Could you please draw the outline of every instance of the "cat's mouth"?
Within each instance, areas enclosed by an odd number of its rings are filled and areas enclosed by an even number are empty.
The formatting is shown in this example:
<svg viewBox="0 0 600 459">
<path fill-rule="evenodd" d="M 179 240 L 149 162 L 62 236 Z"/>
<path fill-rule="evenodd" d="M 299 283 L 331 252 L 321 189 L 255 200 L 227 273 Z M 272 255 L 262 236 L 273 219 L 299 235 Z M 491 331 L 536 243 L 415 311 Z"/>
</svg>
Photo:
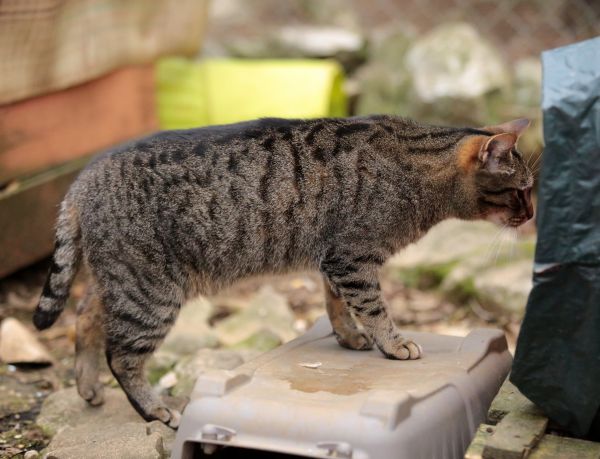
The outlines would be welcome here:
<svg viewBox="0 0 600 459">
<path fill-rule="evenodd" d="M 515 215 L 513 210 L 507 207 L 500 209 L 490 212 L 488 212 L 484 219 L 496 224 L 500 226 L 507 226 L 516 228 L 526 223 L 529 219 L 533 217 L 533 213 L 522 213 Z"/>
</svg>

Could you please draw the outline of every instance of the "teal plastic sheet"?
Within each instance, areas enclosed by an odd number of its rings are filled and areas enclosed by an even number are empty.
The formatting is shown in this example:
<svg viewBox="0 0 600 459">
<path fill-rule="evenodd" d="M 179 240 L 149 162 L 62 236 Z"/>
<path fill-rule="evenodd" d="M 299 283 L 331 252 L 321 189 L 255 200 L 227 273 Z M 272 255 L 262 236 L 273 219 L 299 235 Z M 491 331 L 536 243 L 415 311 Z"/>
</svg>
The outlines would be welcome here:
<svg viewBox="0 0 600 459">
<path fill-rule="evenodd" d="M 538 206 L 538 241 L 536 249 L 532 291 L 529 297 L 525 316 L 516 350 L 511 381 L 550 418 L 566 429 L 577 435 L 599 436 L 600 380 L 600 38 L 583 42 L 543 53 L 543 107 L 545 148 L 542 161 Z"/>
</svg>

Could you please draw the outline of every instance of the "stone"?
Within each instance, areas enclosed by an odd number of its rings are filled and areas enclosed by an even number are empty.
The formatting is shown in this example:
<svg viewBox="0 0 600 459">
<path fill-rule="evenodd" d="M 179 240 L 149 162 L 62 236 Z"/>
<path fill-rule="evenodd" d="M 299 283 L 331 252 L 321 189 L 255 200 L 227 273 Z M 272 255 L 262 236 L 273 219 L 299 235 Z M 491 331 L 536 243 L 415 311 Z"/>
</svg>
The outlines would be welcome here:
<svg viewBox="0 0 600 459">
<path fill-rule="evenodd" d="M 473 277 L 473 283 L 477 297 L 481 303 L 490 309 L 502 310 L 519 315 L 523 313 L 529 293 L 533 285 L 532 281 L 533 265 L 533 260 L 522 260 L 516 262 L 510 263 L 503 266 L 492 267 Z"/>
<path fill-rule="evenodd" d="M 540 58 L 524 58 L 517 61 L 514 65 L 514 76 L 515 98 L 520 105 L 539 108 L 541 99 L 542 71 L 542 66 Z"/>
<path fill-rule="evenodd" d="M 218 339 L 208 323 L 208 321 L 213 311 L 213 305 L 203 296 L 189 302 L 182 307 L 177 320 L 175 324 L 167 336 L 161 350 L 169 351 L 180 355 L 191 354 L 202 348 L 213 348 L 218 346 Z"/>
<path fill-rule="evenodd" d="M 145 422 L 132 407 L 121 389 L 105 387 L 105 403 L 99 406 L 91 406 L 80 397 L 75 387 L 55 391 L 45 399 L 36 422 L 48 435 L 53 435 L 65 427 L 75 427 L 90 423 L 99 429 L 109 425 L 117 425 L 132 422 Z"/>
<path fill-rule="evenodd" d="M 88 458 L 164 458 L 169 457 L 171 445 L 175 436 L 175 431 L 156 421 L 147 424 L 137 413 L 130 404 L 122 390 L 105 387 L 105 403 L 99 406 L 93 407 L 80 398 L 74 387 L 54 392 L 44 402 L 36 422 L 47 434 L 54 437 L 47 448 L 47 458 L 63 459 Z"/>
<path fill-rule="evenodd" d="M 6 363 L 13 364 L 50 364 L 54 361 L 51 356 L 44 346 L 38 341 L 34 334 L 16 319 L 10 317 L 3 320 L 0 326 L 0 360 Z"/>
<path fill-rule="evenodd" d="M 171 394 L 176 397 L 185 396 L 189 396 L 199 375 L 208 369 L 218 369 L 231 370 L 244 363 L 244 358 L 240 352 L 224 349 L 214 350 L 204 349 L 197 352 L 195 355 L 183 357 L 175 366 L 173 370 L 177 378 L 177 383 L 171 390 Z"/>
<path fill-rule="evenodd" d="M 365 40 L 360 34 L 340 27 L 302 25 L 291 25 L 280 28 L 277 34 L 275 40 L 279 49 L 288 49 L 287 53 L 291 55 L 300 55 L 306 57 L 333 57 L 342 53 L 348 53 L 353 54 L 361 52 L 365 45 Z"/>
<path fill-rule="evenodd" d="M 39 456 L 39 452 L 34 450 L 30 450 L 26 452 L 23 457 L 25 459 L 37 459 Z"/>
<path fill-rule="evenodd" d="M 281 342 L 286 342 L 296 337 L 298 333 L 294 331 L 293 325 L 295 318 L 285 297 L 275 291 L 272 287 L 267 285 L 262 287 L 253 297 L 246 308 L 220 321 L 215 327 L 215 331 L 221 343 L 229 347 L 237 344 L 264 330 L 269 330 L 280 338 Z"/>
<path fill-rule="evenodd" d="M 519 316 L 523 314 L 528 295 L 531 288 L 532 268 L 534 249 L 534 237 L 530 235 L 519 236 L 507 229 L 500 229 L 489 222 L 467 222 L 456 220 L 447 220 L 435 226 L 418 242 L 407 247 L 390 260 L 387 269 L 395 270 L 408 286 L 414 287 L 438 289 L 444 296 L 456 302 L 464 302 L 475 299 L 484 309 L 506 314 Z"/>
<path fill-rule="evenodd" d="M 277 347 L 283 343 L 278 335 L 267 329 L 263 329 L 258 331 L 244 340 L 231 347 L 234 349 L 252 349 L 261 352 L 266 352 Z M 296 326 L 293 330 L 297 330 Z"/>
<path fill-rule="evenodd" d="M 145 423 L 135 422 L 105 425 L 100 430 L 96 424 L 87 424 L 74 427 L 68 427 L 60 431 L 52 440 L 46 450 L 46 459 L 79 459 L 84 457 L 91 459 L 161 459 L 169 457 L 169 453 L 165 447 L 165 441 L 162 434 L 155 430 L 149 429 Z M 174 431 L 170 429 L 172 433 L 168 434 L 174 437 Z"/>
<path fill-rule="evenodd" d="M 355 79 L 357 88 L 358 96 L 356 111 L 359 115 L 379 114 L 384 113 L 395 114 L 403 112 L 411 96 L 412 88 L 412 81 L 405 65 L 405 55 L 413 37 L 403 28 L 383 31 L 373 38 L 370 48 L 369 59 L 365 65 L 358 69 Z"/>
<path fill-rule="evenodd" d="M 424 36 L 416 40 L 407 53 L 406 58 L 406 65 L 410 72 L 416 93 L 422 101 L 429 102 L 448 97 L 472 99 L 494 90 L 504 88 L 510 85 L 510 79 L 505 65 L 496 49 L 482 37 L 474 27 L 465 23 L 451 23 L 440 25 Z"/>
</svg>

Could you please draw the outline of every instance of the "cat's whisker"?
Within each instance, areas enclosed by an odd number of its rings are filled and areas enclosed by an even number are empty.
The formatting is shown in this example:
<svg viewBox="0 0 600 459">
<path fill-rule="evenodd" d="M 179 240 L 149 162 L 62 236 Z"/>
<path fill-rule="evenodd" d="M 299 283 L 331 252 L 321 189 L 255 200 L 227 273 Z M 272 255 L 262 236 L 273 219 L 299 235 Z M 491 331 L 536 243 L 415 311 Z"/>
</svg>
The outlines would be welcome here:
<svg viewBox="0 0 600 459">
<path fill-rule="evenodd" d="M 499 243 L 499 239 L 505 226 L 504 224 L 502 227 L 498 228 L 491 240 L 490 245 L 485 258 L 491 261 L 493 253 L 495 252 L 496 245 Z"/>
<path fill-rule="evenodd" d="M 502 247 L 504 244 L 505 236 L 506 232 L 506 226 L 507 225 L 503 226 L 501 236 L 497 248 L 494 259 L 493 264 L 496 265 L 501 252 Z"/>
<path fill-rule="evenodd" d="M 514 259 L 515 251 L 517 243 L 518 235 L 517 233 L 518 229 L 516 228 L 510 228 L 509 231 L 510 248 L 509 255 L 509 261 L 511 261 Z"/>
<path fill-rule="evenodd" d="M 531 168 L 537 168 L 541 163 L 542 154 L 540 153 L 532 165 Z"/>
</svg>

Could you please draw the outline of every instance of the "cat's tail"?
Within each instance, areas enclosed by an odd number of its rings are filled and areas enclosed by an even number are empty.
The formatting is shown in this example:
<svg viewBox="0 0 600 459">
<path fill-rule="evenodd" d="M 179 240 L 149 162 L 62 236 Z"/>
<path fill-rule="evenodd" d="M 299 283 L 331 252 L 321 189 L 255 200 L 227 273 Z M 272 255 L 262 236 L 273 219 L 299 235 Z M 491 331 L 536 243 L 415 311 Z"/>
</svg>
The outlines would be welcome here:
<svg viewBox="0 0 600 459">
<path fill-rule="evenodd" d="M 33 316 L 33 323 L 38 330 L 42 330 L 51 326 L 62 312 L 70 293 L 70 288 L 78 269 L 81 259 L 80 236 L 80 227 L 75 208 L 68 195 L 62 202 L 58 218 L 56 230 L 55 247 L 48 275 L 38 304 Z"/>
</svg>

